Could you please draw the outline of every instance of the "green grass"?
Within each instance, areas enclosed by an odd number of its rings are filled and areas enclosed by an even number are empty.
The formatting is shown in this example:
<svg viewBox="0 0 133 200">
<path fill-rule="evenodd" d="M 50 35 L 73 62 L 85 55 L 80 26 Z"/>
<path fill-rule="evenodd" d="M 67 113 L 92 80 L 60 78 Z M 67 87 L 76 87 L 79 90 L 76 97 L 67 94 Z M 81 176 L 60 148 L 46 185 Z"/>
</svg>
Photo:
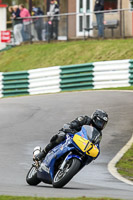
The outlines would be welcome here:
<svg viewBox="0 0 133 200">
<path fill-rule="evenodd" d="M 114 88 L 110 88 L 98 89 L 94 89 L 97 90 L 133 90 L 133 86 L 128 86 L 130 87 L 122 87 Z"/>
<path fill-rule="evenodd" d="M 0 52 L 0 72 L 17 71 L 33 69 L 38 68 L 48 67 L 52 66 L 76 64 L 92 62 L 101 61 L 115 60 L 128 59 L 133 59 L 133 39 L 110 39 L 108 40 L 88 40 L 82 41 L 84 40 L 77 41 L 52 43 L 48 44 L 49 43 L 41 43 L 22 45 L 18 47 L 15 47 L 7 51 Z"/>
<path fill-rule="evenodd" d="M 107 198 L 104 197 L 100 198 L 91 198 L 85 197 L 71 198 L 47 198 L 39 197 L 41 198 L 37 197 L 25 197 L 11 196 L 0 196 L 0 200 L 119 200 L 121 199 Z"/>
<path fill-rule="evenodd" d="M 132 181 L 133 181 L 133 144 L 132 146 L 124 155 L 121 159 L 116 165 L 118 172 L 124 177 Z"/>
</svg>

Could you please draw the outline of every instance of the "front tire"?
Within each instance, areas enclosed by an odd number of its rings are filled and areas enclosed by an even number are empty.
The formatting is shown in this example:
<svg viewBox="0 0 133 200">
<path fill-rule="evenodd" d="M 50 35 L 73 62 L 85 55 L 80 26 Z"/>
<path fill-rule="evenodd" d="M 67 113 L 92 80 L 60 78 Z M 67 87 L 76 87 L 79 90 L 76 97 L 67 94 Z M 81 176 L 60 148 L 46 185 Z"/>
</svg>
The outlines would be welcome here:
<svg viewBox="0 0 133 200">
<path fill-rule="evenodd" d="M 63 171 L 59 170 L 57 172 L 54 177 L 53 184 L 52 182 L 53 186 L 53 187 L 58 188 L 60 188 L 67 184 L 79 170 L 79 169 L 81 165 L 80 161 L 78 159 L 74 158 L 69 160 L 68 161 L 64 167 Z"/>
<path fill-rule="evenodd" d="M 30 185 L 34 185 L 34 186 L 40 183 L 41 182 L 37 177 L 37 170 L 35 166 L 32 166 L 28 173 L 26 177 L 26 182 Z"/>
</svg>

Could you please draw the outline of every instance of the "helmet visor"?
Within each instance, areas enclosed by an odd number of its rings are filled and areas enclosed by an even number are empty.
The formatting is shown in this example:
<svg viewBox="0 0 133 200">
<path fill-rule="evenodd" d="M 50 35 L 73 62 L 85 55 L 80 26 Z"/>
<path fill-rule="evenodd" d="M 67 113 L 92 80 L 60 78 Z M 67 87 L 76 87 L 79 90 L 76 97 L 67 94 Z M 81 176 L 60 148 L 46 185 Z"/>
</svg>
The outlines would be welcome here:
<svg viewBox="0 0 133 200">
<path fill-rule="evenodd" d="M 107 123 L 107 121 L 103 121 L 105 120 L 98 118 L 100 117 L 96 117 L 94 120 L 95 124 L 98 128 L 102 130 L 103 129 L 104 129 Z"/>
</svg>

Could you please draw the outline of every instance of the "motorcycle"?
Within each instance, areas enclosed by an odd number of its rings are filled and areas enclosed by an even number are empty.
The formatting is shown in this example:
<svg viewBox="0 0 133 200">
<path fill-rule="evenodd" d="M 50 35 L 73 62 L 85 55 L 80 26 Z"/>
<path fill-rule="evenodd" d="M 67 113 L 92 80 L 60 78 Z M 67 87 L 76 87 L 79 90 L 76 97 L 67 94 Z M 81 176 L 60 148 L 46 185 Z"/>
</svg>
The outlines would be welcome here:
<svg viewBox="0 0 133 200">
<path fill-rule="evenodd" d="M 29 171 L 26 177 L 26 180 L 29 185 L 37 185 L 41 182 L 47 183 L 48 184 L 52 184 L 54 188 L 60 188 L 67 184 L 84 166 L 88 164 L 93 160 L 97 158 L 100 152 L 99 147 L 97 143 L 99 136 L 100 138 L 100 132 L 99 134 L 98 130 L 91 126 L 85 125 L 83 125 L 81 130 L 75 134 L 68 133 L 65 140 L 48 152 L 48 153 L 45 158 L 41 161 L 37 162 L 35 161 Z M 41 147 L 36 147 L 34 150 L 34 156 L 35 156 L 41 151 Z"/>
</svg>

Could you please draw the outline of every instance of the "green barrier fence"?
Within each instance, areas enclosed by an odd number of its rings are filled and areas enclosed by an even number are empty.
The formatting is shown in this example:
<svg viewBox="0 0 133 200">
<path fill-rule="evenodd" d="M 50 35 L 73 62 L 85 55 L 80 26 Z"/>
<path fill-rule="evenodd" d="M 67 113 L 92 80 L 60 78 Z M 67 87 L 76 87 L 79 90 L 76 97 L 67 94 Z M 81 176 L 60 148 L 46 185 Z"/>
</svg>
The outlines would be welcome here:
<svg viewBox="0 0 133 200">
<path fill-rule="evenodd" d="M 129 78 L 129 82 L 132 86 L 133 84 L 133 60 L 130 60 L 130 64 L 131 64 L 129 68 L 130 77 Z"/>
<path fill-rule="evenodd" d="M 20 71 L 16 72 L 0 73 L 0 97 L 13 96 L 29 94 L 52 93 L 54 92 L 67 91 L 81 90 L 102 88 L 119 87 L 123 86 L 127 87 L 133 84 L 133 60 L 122 60 L 118 61 L 106 61 L 94 63 L 89 63 L 73 65 L 64 66 L 60 66 L 54 67 L 54 74 L 51 67 L 44 70 L 43 68 L 38 70 Z"/>
<path fill-rule="evenodd" d="M 10 72 L 1 74 L 3 75 L 2 83 L 3 82 L 2 94 L 5 96 L 13 96 L 20 95 L 29 94 L 28 89 L 29 84 L 28 82 L 28 78 L 29 74 L 28 71 L 21 71 L 17 72 Z"/>
<path fill-rule="evenodd" d="M 92 63 L 85 63 L 87 64 L 82 64 L 74 65 L 64 66 L 60 67 L 61 71 L 61 75 L 60 77 L 61 81 L 60 83 L 60 87 L 62 91 L 67 91 L 83 89 L 92 89 L 93 87 L 93 69 L 94 67 Z"/>
</svg>

